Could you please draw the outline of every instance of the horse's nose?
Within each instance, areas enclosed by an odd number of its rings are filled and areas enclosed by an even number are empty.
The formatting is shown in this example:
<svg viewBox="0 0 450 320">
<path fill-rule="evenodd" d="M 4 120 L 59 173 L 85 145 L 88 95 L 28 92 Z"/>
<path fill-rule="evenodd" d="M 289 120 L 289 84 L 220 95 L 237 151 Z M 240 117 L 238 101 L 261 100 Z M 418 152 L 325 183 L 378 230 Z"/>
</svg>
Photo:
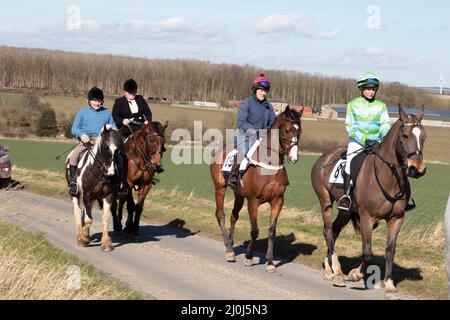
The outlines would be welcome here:
<svg viewBox="0 0 450 320">
<path fill-rule="evenodd" d="M 298 161 L 298 157 L 289 157 L 288 160 L 289 163 L 292 164 L 296 163 Z"/>
<path fill-rule="evenodd" d="M 426 167 L 421 171 L 420 171 L 414 166 L 412 166 L 408 168 L 408 176 L 416 179 L 422 177 L 426 172 Z"/>
<path fill-rule="evenodd" d="M 115 169 L 113 164 L 106 168 L 107 170 L 106 175 L 109 176 L 113 176 L 115 173 Z"/>
</svg>

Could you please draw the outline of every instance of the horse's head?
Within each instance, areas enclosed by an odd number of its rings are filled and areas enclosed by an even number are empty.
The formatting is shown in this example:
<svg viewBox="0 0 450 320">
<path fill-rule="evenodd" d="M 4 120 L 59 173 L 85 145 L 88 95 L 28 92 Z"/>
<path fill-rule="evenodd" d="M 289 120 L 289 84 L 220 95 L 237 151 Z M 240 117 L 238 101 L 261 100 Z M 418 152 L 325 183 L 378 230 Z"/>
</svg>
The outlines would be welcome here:
<svg viewBox="0 0 450 320">
<path fill-rule="evenodd" d="M 115 167 L 114 160 L 115 154 L 120 149 L 123 142 L 123 139 L 118 131 L 110 125 L 105 125 L 96 141 L 94 148 L 94 152 L 99 159 L 103 166 L 103 169 L 107 176 L 113 176 L 115 173 Z"/>
<path fill-rule="evenodd" d="M 150 123 L 150 128 L 151 128 L 148 132 L 146 137 L 146 141 L 147 147 L 150 153 L 150 160 L 153 170 L 162 166 L 162 160 L 163 154 L 166 150 L 165 145 L 165 138 L 164 133 L 168 125 L 168 121 L 165 121 L 163 125 L 159 122 L 154 121 Z"/>
<path fill-rule="evenodd" d="M 399 133 L 399 142 L 398 146 L 399 152 L 404 161 L 407 166 L 407 176 L 414 178 L 418 178 L 422 176 L 426 173 L 426 168 L 423 156 L 423 149 L 426 136 L 426 132 L 421 122 L 424 112 L 424 106 L 421 107 L 421 111 L 416 115 L 408 114 L 399 105 L 399 118 L 401 123 Z"/>
<path fill-rule="evenodd" d="M 299 109 L 291 109 L 288 105 L 282 114 L 280 114 L 282 121 L 279 126 L 279 134 L 281 149 L 283 153 L 288 156 L 288 163 L 296 163 L 298 160 L 298 145 L 300 137 L 302 131 L 301 126 L 301 117 L 303 113 L 303 108 Z"/>
</svg>

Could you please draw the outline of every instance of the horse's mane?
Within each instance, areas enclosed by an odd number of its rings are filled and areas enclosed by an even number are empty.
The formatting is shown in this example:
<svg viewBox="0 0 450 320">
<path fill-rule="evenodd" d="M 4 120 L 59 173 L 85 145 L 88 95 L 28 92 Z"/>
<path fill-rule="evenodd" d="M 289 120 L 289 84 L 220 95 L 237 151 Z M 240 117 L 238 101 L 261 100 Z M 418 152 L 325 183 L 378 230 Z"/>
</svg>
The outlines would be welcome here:
<svg viewBox="0 0 450 320">
<path fill-rule="evenodd" d="M 123 139 L 119 132 L 119 131 L 114 128 L 107 125 L 103 127 L 100 133 L 96 139 L 93 149 L 93 153 L 96 155 L 102 143 L 105 142 L 108 146 L 114 144 L 119 148 L 122 144 L 123 143 Z M 105 138 L 104 140 L 104 131 L 106 127 L 107 129 L 107 134 Z"/>
<path fill-rule="evenodd" d="M 163 125 L 159 122 L 155 121 L 153 121 L 148 123 L 148 124 L 143 126 L 137 131 L 135 133 L 136 138 L 141 139 L 145 139 L 148 134 L 152 133 L 156 133 L 159 135 L 163 135 L 164 133 L 164 129 Z"/>
<path fill-rule="evenodd" d="M 300 114 L 295 111 L 291 109 L 287 108 L 281 113 L 276 117 L 276 119 L 273 124 L 272 123 L 271 129 L 275 129 L 279 128 L 283 121 L 290 121 L 295 123 L 296 124 L 300 125 L 301 123 L 301 118 Z"/>
</svg>

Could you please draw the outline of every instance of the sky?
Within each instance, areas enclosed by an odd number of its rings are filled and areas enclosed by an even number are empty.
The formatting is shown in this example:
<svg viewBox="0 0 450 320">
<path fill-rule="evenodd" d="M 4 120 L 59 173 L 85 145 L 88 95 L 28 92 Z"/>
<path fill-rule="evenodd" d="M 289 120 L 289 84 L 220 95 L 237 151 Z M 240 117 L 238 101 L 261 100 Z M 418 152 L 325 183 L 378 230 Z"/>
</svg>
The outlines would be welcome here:
<svg viewBox="0 0 450 320">
<path fill-rule="evenodd" d="M 351 0 L 341 1 L 272 0 L 248 1 L 181 0 L 148 1 L 134 0 L 120 1 L 92 0 L 30 1 L 20 0 L 10 1 L 0 0 L 0 45 L 107 54 L 113 54 L 151 58 L 173 59 L 182 58 L 195 59 L 217 63 L 247 64 L 266 69 L 290 70 L 326 76 L 335 76 L 356 79 L 362 71 L 370 70 L 376 73 L 382 81 L 397 81 L 413 86 L 431 87 L 440 85 L 441 73 L 450 87 L 450 2 L 437 0 L 423 1 L 416 0 L 380 1 Z"/>
</svg>

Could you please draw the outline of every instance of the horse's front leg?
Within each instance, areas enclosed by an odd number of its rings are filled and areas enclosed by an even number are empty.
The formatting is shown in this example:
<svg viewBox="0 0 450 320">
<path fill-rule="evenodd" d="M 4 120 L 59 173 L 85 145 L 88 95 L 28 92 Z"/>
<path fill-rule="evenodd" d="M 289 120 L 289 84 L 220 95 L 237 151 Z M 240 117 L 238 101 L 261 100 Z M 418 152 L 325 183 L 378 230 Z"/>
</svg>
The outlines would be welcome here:
<svg viewBox="0 0 450 320">
<path fill-rule="evenodd" d="M 150 183 L 151 184 L 144 185 L 140 190 L 138 194 L 138 201 L 136 205 L 135 216 L 134 218 L 132 231 L 133 235 L 139 235 L 139 230 L 140 218 L 142 213 L 145 200 L 147 195 L 151 188 L 152 184 Z"/>
<path fill-rule="evenodd" d="M 385 255 L 386 260 L 385 277 L 384 281 L 385 287 L 385 299 L 398 299 L 398 291 L 394 284 L 392 277 L 393 260 L 395 255 L 396 243 L 397 237 L 399 233 L 404 220 L 404 215 L 400 218 L 394 218 L 390 219 L 387 223 L 388 231 L 387 245 Z"/>
<path fill-rule="evenodd" d="M 73 210 L 76 227 L 77 237 L 77 244 L 81 246 L 86 246 L 89 242 L 84 241 L 83 235 L 84 217 L 83 210 L 80 205 L 80 201 L 79 197 L 72 197 L 73 206 Z"/>
<path fill-rule="evenodd" d="M 106 252 L 111 251 L 113 250 L 112 241 L 110 237 L 109 236 L 109 222 L 111 214 L 111 207 L 113 199 L 112 195 L 109 196 L 103 199 L 103 205 L 102 226 L 103 227 L 102 231 L 101 246 L 101 250 Z"/>
<path fill-rule="evenodd" d="M 369 217 L 369 213 L 366 212 L 364 213 L 360 211 L 361 220 L 360 221 L 360 229 L 362 241 L 362 261 L 360 266 L 350 271 L 348 276 L 350 281 L 355 281 L 355 282 L 359 281 L 363 279 L 370 261 L 372 257 L 372 251 L 371 244 L 372 238 L 373 226 L 375 222 Z"/>
<path fill-rule="evenodd" d="M 281 211 L 284 201 L 284 197 L 282 196 L 273 199 L 270 203 L 271 207 L 270 220 L 270 224 L 268 230 L 268 244 L 266 256 L 267 260 L 267 264 L 266 271 L 271 272 L 277 271 L 273 263 L 273 251 L 274 243 L 276 235 L 276 228 L 277 220 Z"/>
<path fill-rule="evenodd" d="M 224 236 L 226 242 L 225 243 L 227 250 L 226 257 L 227 261 L 231 262 L 235 262 L 235 254 L 233 248 L 234 244 L 234 240 L 235 226 L 239 218 L 239 213 L 242 208 L 244 202 L 244 198 L 242 196 L 235 192 L 234 195 L 235 196 L 234 205 L 232 210 L 232 214 L 230 218 L 230 231 L 229 236 L 227 242 L 226 236 L 226 232 Z M 222 199 L 222 212 L 223 210 L 223 197 Z M 224 221 L 224 216 L 222 213 L 222 218 Z M 218 224 L 220 225 L 220 220 Z M 216 204 L 217 206 L 217 201 Z M 225 225 L 224 228 L 225 230 Z"/>
<path fill-rule="evenodd" d="M 91 200 L 88 196 L 84 195 L 83 196 L 84 211 L 81 216 L 82 222 L 82 227 L 81 238 L 79 242 L 80 245 L 87 246 L 90 242 L 90 226 L 91 226 L 93 222 L 92 213 L 92 202 Z"/>
<path fill-rule="evenodd" d="M 114 232 L 118 233 L 122 231 L 121 218 L 120 221 L 118 217 L 119 215 L 118 210 L 118 206 L 117 202 L 118 200 L 120 204 L 120 200 L 114 199 L 111 204 L 111 210 L 113 221 L 113 228 Z M 121 217 L 121 214 L 120 215 Z"/>
<path fill-rule="evenodd" d="M 252 266 L 253 264 L 253 253 L 256 241 L 259 235 L 259 230 L 257 222 L 258 209 L 259 205 L 259 201 L 255 198 L 248 198 L 248 209 L 249 217 L 251 225 L 251 233 L 250 231 L 251 238 L 250 242 L 248 246 L 247 251 L 245 255 L 246 259 L 245 258 L 244 265 L 247 266 Z"/>
</svg>

